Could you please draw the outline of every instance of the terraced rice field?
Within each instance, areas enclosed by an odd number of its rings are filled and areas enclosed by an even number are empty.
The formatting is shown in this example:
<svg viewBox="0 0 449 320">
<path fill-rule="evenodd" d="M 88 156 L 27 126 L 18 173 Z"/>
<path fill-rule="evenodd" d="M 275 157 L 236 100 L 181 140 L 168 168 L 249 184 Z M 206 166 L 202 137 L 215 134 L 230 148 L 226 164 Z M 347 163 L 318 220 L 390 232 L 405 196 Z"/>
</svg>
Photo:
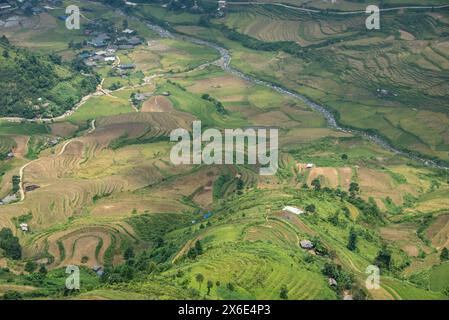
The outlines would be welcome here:
<svg viewBox="0 0 449 320">
<path fill-rule="evenodd" d="M 438 217 L 432 225 L 428 228 L 426 232 L 426 236 L 432 241 L 432 245 L 441 250 L 444 247 L 449 247 L 449 215 L 443 214 Z"/>
<path fill-rule="evenodd" d="M 289 297 L 296 300 L 303 299 L 331 299 L 335 294 L 329 289 L 325 280 L 315 273 L 296 266 L 291 257 L 282 254 L 269 245 L 254 244 L 238 247 L 232 245 L 222 246 L 208 252 L 201 262 L 192 264 L 190 273 L 193 282 L 193 276 L 200 272 L 208 279 L 218 280 L 224 284 L 212 292 L 211 296 L 223 299 L 241 298 L 254 299 L 276 299 L 281 286 L 286 285 L 289 290 Z M 227 290 L 224 285 L 231 281 L 235 287 L 234 291 Z M 227 269 L 223 273 L 223 267 Z"/>
<path fill-rule="evenodd" d="M 331 21 L 323 19 L 310 19 L 308 15 L 303 13 L 276 7 L 252 7 L 250 11 L 246 10 L 243 5 L 239 11 L 233 11 L 225 18 L 225 23 L 228 27 L 234 28 L 240 32 L 251 36 L 260 40 L 269 42 L 282 41 L 293 41 L 298 43 L 303 46 L 321 42 L 331 38 L 348 36 L 355 33 L 357 26 L 363 25 L 363 18 L 349 19 L 340 19 Z"/>
<path fill-rule="evenodd" d="M 144 102 L 141 109 L 141 112 L 169 112 L 173 110 L 173 107 L 169 99 L 163 96 L 155 96 Z"/>
</svg>

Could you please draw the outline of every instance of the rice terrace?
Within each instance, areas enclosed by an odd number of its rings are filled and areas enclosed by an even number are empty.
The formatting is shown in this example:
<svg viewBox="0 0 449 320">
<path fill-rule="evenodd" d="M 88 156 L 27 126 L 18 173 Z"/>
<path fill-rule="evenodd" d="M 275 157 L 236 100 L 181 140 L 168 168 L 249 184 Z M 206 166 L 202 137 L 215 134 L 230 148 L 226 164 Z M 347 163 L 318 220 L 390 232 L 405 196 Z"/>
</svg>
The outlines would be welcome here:
<svg viewBox="0 0 449 320">
<path fill-rule="evenodd" d="M 445 0 L 278 0 L 132 0 L 0 0 L 0 300 L 449 300 L 449 2 Z M 173 161 L 174 153 L 186 161 Z"/>
</svg>

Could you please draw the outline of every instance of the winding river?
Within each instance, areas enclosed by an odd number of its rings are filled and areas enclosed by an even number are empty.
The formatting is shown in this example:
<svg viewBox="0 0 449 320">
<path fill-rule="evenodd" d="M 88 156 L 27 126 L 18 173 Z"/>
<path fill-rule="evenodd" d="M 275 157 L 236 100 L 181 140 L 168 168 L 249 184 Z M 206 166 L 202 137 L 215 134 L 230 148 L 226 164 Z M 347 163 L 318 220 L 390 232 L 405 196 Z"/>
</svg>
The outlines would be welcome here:
<svg viewBox="0 0 449 320">
<path fill-rule="evenodd" d="M 147 26 L 153 31 L 157 33 L 160 37 L 165 38 L 177 39 L 212 48 L 218 51 L 221 57 L 219 60 L 209 63 L 220 66 L 223 70 L 255 84 L 268 87 L 280 93 L 297 99 L 302 101 L 311 108 L 323 115 L 329 128 L 360 136 L 373 142 L 385 149 L 396 154 L 401 155 L 413 160 L 421 162 L 427 166 L 442 169 L 449 170 L 448 166 L 439 164 L 434 161 L 420 157 L 412 153 L 401 150 L 396 148 L 380 136 L 363 131 L 342 127 L 337 121 L 334 115 L 324 107 L 314 102 L 302 95 L 284 88 L 280 86 L 245 74 L 231 66 L 231 54 L 228 50 L 215 43 L 189 36 L 173 33 L 159 26 L 147 22 Z"/>
</svg>

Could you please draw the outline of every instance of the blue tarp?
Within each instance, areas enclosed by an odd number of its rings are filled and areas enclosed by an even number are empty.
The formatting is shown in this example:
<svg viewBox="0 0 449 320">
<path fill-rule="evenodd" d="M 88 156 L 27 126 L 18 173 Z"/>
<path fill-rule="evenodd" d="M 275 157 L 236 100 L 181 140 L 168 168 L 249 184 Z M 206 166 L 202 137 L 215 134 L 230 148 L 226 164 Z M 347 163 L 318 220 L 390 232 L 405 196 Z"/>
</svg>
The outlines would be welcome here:
<svg viewBox="0 0 449 320">
<path fill-rule="evenodd" d="M 212 212 L 208 212 L 207 214 L 204 214 L 203 218 L 206 219 L 210 218 L 213 214 Z"/>
</svg>

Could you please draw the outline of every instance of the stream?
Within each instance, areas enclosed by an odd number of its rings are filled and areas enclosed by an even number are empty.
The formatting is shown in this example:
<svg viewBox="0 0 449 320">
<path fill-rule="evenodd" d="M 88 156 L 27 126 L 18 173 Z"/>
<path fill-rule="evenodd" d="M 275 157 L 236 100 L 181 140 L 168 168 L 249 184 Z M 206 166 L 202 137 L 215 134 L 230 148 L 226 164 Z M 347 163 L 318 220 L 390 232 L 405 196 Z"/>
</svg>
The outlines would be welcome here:
<svg viewBox="0 0 449 320">
<path fill-rule="evenodd" d="M 160 37 L 165 38 L 177 39 L 191 42 L 198 45 L 202 45 L 217 50 L 220 54 L 221 58 L 214 62 L 208 63 L 220 66 L 225 71 L 255 84 L 268 87 L 280 93 L 302 101 L 309 107 L 323 115 L 329 128 L 360 136 L 373 142 L 385 149 L 393 153 L 404 156 L 410 159 L 421 162 L 426 166 L 441 169 L 449 170 L 448 166 L 439 164 L 434 161 L 420 157 L 412 153 L 397 149 L 383 138 L 377 135 L 365 132 L 365 131 L 348 128 L 339 125 L 334 115 L 324 107 L 312 101 L 303 95 L 293 92 L 273 83 L 255 78 L 231 67 L 231 54 L 228 50 L 215 43 L 189 36 L 179 34 L 175 34 L 159 26 L 147 22 L 146 25 L 152 30 L 157 33 Z"/>
</svg>

